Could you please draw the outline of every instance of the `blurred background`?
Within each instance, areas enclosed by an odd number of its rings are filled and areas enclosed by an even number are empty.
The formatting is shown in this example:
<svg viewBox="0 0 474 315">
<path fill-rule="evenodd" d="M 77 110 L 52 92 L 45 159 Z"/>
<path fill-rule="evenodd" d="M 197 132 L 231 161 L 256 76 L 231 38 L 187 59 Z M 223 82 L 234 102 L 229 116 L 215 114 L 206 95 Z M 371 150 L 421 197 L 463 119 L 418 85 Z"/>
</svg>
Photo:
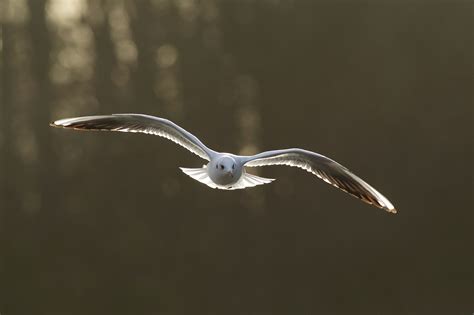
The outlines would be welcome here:
<svg viewBox="0 0 474 315">
<path fill-rule="evenodd" d="M 0 0 L 1 105 L 0 111 L 0 314 L 470 314 L 474 311 L 473 188 L 473 2 L 467 1 L 333 1 L 103 0 Z M 325 154 L 353 170 L 387 196 L 400 211 L 394 216 L 358 201 L 299 169 L 280 167 L 251 169 L 264 177 L 277 178 L 274 183 L 242 191 L 214 191 L 184 175 L 177 167 L 200 167 L 204 161 L 164 139 L 144 135 L 109 133 L 85 133 L 49 128 L 49 121 L 72 116 L 124 112 L 144 113 L 169 118 L 195 134 L 214 150 L 248 154 L 276 148 L 299 147 Z"/>
</svg>

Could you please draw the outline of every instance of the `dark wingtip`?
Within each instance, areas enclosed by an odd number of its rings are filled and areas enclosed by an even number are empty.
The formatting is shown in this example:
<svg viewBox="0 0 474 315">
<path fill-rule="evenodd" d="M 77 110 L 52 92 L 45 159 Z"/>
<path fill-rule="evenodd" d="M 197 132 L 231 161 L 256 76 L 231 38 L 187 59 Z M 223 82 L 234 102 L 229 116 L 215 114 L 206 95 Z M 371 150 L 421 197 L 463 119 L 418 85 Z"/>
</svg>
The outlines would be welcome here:
<svg viewBox="0 0 474 315">
<path fill-rule="evenodd" d="M 385 210 L 388 212 L 392 214 L 397 214 L 398 213 L 397 209 L 394 208 L 390 209 L 386 208 Z"/>
</svg>

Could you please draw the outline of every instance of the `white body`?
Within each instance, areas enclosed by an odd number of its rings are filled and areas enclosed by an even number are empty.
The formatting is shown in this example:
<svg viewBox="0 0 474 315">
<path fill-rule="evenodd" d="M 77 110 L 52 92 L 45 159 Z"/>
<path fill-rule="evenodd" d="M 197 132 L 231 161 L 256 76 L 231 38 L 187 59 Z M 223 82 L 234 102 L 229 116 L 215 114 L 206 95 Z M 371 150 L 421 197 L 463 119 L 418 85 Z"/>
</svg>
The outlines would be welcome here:
<svg viewBox="0 0 474 315">
<path fill-rule="evenodd" d="M 216 188 L 230 190 L 241 189 L 269 183 L 275 179 L 265 178 L 250 174 L 247 173 L 244 166 L 244 162 L 242 158 L 228 153 L 214 153 L 209 163 L 201 168 L 181 168 L 182 171 L 194 179 L 199 181 L 207 185 L 212 188 Z"/>
</svg>

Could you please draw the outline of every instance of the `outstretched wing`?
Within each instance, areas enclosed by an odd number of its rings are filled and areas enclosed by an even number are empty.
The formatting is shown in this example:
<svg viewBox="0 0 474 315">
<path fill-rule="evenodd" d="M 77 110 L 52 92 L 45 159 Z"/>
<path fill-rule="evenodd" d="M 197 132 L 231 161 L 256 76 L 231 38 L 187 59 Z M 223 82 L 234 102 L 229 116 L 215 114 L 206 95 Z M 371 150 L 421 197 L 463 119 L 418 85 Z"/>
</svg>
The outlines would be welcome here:
<svg viewBox="0 0 474 315">
<path fill-rule="evenodd" d="M 349 171 L 348 169 L 334 161 L 322 155 L 313 152 L 300 149 L 288 149 L 284 150 L 267 151 L 253 156 L 244 157 L 245 166 L 253 167 L 271 165 L 285 165 L 298 167 L 312 173 L 327 183 L 344 191 L 355 197 L 360 199 L 365 202 L 392 213 L 396 213 L 397 211 L 388 199 L 364 181 Z"/>
<path fill-rule="evenodd" d="M 205 160 L 210 160 L 211 156 L 215 153 L 208 148 L 195 136 L 169 120 L 152 116 L 140 114 L 115 114 L 111 115 L 87 116 L 57 120 L 49 125 L 57 127 L 69 128 L 79 130 L 89 130 L 112 131 L 152 134 L 166 138 L 182 146 Z"/>
</svg>

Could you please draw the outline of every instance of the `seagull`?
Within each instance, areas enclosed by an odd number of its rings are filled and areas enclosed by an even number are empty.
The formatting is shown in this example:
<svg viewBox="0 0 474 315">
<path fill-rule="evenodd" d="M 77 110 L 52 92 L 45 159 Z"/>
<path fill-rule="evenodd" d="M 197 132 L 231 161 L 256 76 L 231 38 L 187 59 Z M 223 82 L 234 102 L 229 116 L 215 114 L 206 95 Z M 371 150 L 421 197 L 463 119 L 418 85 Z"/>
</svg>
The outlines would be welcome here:
<svg viewBox="0 0 474 315">
<path fill-rule="evenodd" d="M 272 165 L 286 165 L 301 168 L 313 174 L 325 182 L 367 203 L 395 214 L 397 211 L 390 201 L 366 182 L 355 175 L 345 167 L 326 156 L 310 151 L 298 148 L 267 151 L 250 156 L 246 156 L 217 152 L 204 145 L 197 137 L 171 121 L 166 119 L 142 114 L 113 114 L 110 115 L 87 116 L 63 119 L 52 122 L 50 126 L 80 130 L 113 131 L 150 134 L 166 138 L 187 149 L 201 158 L 209 162 L 201 168 L 179 168 L 186 174 L 192 178 L 212 188 L 231 190 L 242 189 L 270 183 L 275 179 L 261 177 L 247 173 L 246 167 L 258 167 Z"/>
</svg>

